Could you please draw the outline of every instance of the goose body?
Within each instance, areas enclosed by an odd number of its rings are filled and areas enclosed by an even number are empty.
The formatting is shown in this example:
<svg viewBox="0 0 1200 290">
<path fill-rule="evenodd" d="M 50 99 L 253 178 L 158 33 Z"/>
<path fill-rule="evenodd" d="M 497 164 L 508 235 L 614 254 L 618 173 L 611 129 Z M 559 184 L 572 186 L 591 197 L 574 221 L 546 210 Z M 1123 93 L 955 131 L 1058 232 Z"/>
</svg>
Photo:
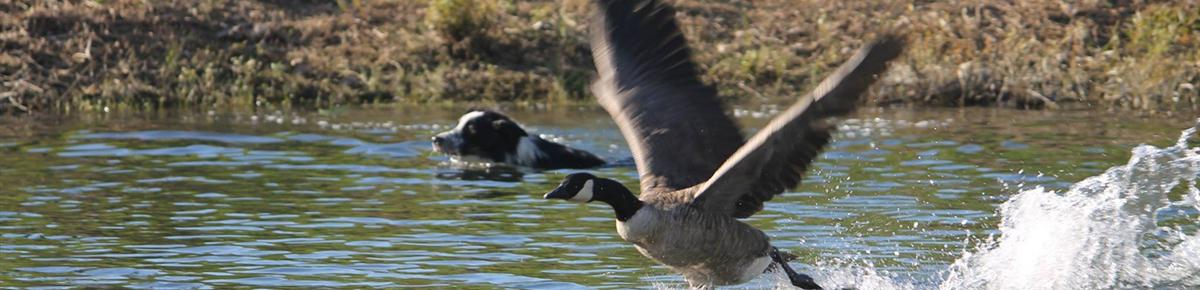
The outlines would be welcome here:
<svg viewBox="0 0 1200 290">
<path fill-rule="evenodd" d="M 671 7 L 657 0 L 594 0 L 597 9 L 591 22 L 592 53 L 599 76 L 591 87 L 601 105 L 612 116 L 632 151 L 640 179 L 641 193 L 636 196 L 620 182 L 584 172 L 569 174 L 560 185 L 544 197 L 585 203 L 596 201 L 607 203 L 615 210 L 617 234 L 635 246 L 639 252 L 683 275 L 691 286 L 701 288 L 744 283 L 773 268 L 782 268 L 794 285 L 807 289 L 821 289 L 810 276 L 796 273 L 763 232 L 739 220 L 760 211 L 766 201 L 798 185 L 807 167 L 829 141 L 836 127 L 831 118 L 849 114 L 856 106 L 863 91 L 885 70 L 887 62 L 897 57 L 903 46 L 900 40 L 889 36 L 867 45 L 816 87 L 747 140 L 743 138 L 736 123 L 726 115 L 714 89 L 702 83 Z"/>
<path fill-rule="evenodd" d="M 689 281 L 698 285 L 730 285 L 748 282 L 765 271 L 772 261 L 769 256 L 771 249 L 768 236 L 761 231 L 736 219 L 704 212 L 688 206 L 678 206 L 663 208 L 653 203 L 648 203 L 627 221 L 617 221 L 616 229 L 622 239 L 633 244 L 641 254 L 669 267 L 683 275 Z M 716 228 L 722 233 L 714 235 Z"/>
</svg>

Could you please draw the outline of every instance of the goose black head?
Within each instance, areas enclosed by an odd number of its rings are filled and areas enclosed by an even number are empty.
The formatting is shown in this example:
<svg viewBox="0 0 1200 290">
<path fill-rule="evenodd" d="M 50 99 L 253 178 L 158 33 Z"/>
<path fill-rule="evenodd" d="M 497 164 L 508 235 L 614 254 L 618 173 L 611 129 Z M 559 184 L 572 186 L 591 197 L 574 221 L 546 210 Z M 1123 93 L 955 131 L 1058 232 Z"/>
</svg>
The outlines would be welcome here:
<svg viewBox="0 0 1200 290">
<path fill-rule="evenodd" d="M 544 199 L 560 199 L 583 203 L 592 202 L 595 198 L 595 183 L 597 178 L 593 175 L 588 173 L 574 173 L 566 176 L 563 182 L 555 189 L 544 195 Z"/>
<path fill-rule="evenodd" d="M 612 206 L 619 220 L 626 221 L 642 206 L 642 202 L 635 196 L 622 184 L 614 179 L 600 178 L 588 173 L 574 173 L 568 175 L 558 187 L 544 195 L 544 199 L 561 199 L 575 202 L 584 203 L 595 201 L 602 201 Z"/>
</svg>

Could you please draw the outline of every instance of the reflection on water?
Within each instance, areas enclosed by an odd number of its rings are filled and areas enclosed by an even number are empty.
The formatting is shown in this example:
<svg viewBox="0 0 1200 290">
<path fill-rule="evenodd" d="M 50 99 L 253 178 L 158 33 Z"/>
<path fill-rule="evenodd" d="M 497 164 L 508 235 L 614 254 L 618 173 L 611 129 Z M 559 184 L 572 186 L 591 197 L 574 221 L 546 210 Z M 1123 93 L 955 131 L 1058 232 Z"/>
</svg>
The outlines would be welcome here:
<svg viewBox="0 0 1200 290">
<path fill-rule="evenodd" d="M 354 110 L 340 114 L 295 117 L 183 116 L 155 117 L 124 116 L 55 121 L 0 135 L 0 243 L 0 286 L 88 286 L 125 285 L 133 288 L 318 287 L 424 287 L 447 286 L 490 288 L 645 288 L 682 286 L 682 278 L 644 258 L 615 235 L 610 210 L 602 206 L 547 202 L 539 197 L 572 170 L 543 172 L 505 167 L 462 167 L 429 152 L 429 136 L 454 124 L 458 111 Z M 1143 143 L 1169 146 L 1185 123 L 1116 118 L 1085 113 L 972 110 L 923 111 L 893 110 L 864 113 L 841 124 L 841 131 L 801 187 L 767 204 L 765 210 L 747 221 L 770 233 L 776 245 L 800 255 L 796 265 L 822 280 L 849 283 L 865 289 L 906 285 L 926 289 L 942 283 L 950 265 L 994 234 L 1008 233 L 995 213 L 1013 194 L 1038 187 L 1062 191 L 1076 182 L 1127 161 L 1131 147 Z M 615 161 L 628 158 L 623 140 L 603 112 L 566 109 L 540 112 L 513 112 L 513 116 L 549 139 L 570 144 Z M 1200 211 L 1179 205 L 1162 213 L 1171 227 L 1192 228 Z M 598 175 L 615 177 L 636 188 L 636 173 L 629 165 L 596 169 Z M 739 109 L 741 121 L 752 128 L 766 123 L 769 113 Z M 782 277 L 766 275 L 745 287 L 781 285 Z"/>
</svg>

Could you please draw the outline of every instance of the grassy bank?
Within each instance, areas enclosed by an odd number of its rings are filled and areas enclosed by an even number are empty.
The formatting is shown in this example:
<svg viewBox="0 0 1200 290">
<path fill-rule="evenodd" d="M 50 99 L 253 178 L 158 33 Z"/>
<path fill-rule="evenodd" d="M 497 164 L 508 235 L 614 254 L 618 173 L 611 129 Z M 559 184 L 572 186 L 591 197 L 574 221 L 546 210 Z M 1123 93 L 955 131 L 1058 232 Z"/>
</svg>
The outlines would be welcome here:
<svg viewBox="0 0 1200 290">
<path fill-rule="evenodd" d="M 587 100 L 592 69 L 586 34 L 588 1 L 392 0 L 164 0 L 156 1 L 0 0 L 0 111 L 68 112 L 113 109 L 197 108 L 202 109 L 310 108 L 363 103 L 519 102 L 557 103 Z M 869 98 L 875 104 L 987 105 L 1041 107 L 1072 104 L 1154 111 L 1191 111 L 1200 108 L 1200 5 L 1185 1 L 1035 1 L 929 3 L 922 1 L 719 0 L 678 2 L 682 21 L 709 82 L 718 86 L 725 97 L 745 101 L 777 102 L 804 92 L 877 31 L 902 30 L 910 39 L 910 49 Z"/>
</svg>

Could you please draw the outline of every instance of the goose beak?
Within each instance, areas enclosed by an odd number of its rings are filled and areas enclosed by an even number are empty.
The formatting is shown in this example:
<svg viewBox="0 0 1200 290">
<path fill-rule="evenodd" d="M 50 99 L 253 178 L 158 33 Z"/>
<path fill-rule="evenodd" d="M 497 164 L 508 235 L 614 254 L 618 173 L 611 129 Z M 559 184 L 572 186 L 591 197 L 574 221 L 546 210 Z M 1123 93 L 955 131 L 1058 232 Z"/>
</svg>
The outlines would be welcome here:
<svg viewBox="0 0 1200 290">
<path fill-rule="evenodd" d="M 572 197 L 570 193 L 562 187 L 559 187 L 548 193 L 543 196 L 544 199 L 561 199 L 566 200 Z"/>
</svg>

